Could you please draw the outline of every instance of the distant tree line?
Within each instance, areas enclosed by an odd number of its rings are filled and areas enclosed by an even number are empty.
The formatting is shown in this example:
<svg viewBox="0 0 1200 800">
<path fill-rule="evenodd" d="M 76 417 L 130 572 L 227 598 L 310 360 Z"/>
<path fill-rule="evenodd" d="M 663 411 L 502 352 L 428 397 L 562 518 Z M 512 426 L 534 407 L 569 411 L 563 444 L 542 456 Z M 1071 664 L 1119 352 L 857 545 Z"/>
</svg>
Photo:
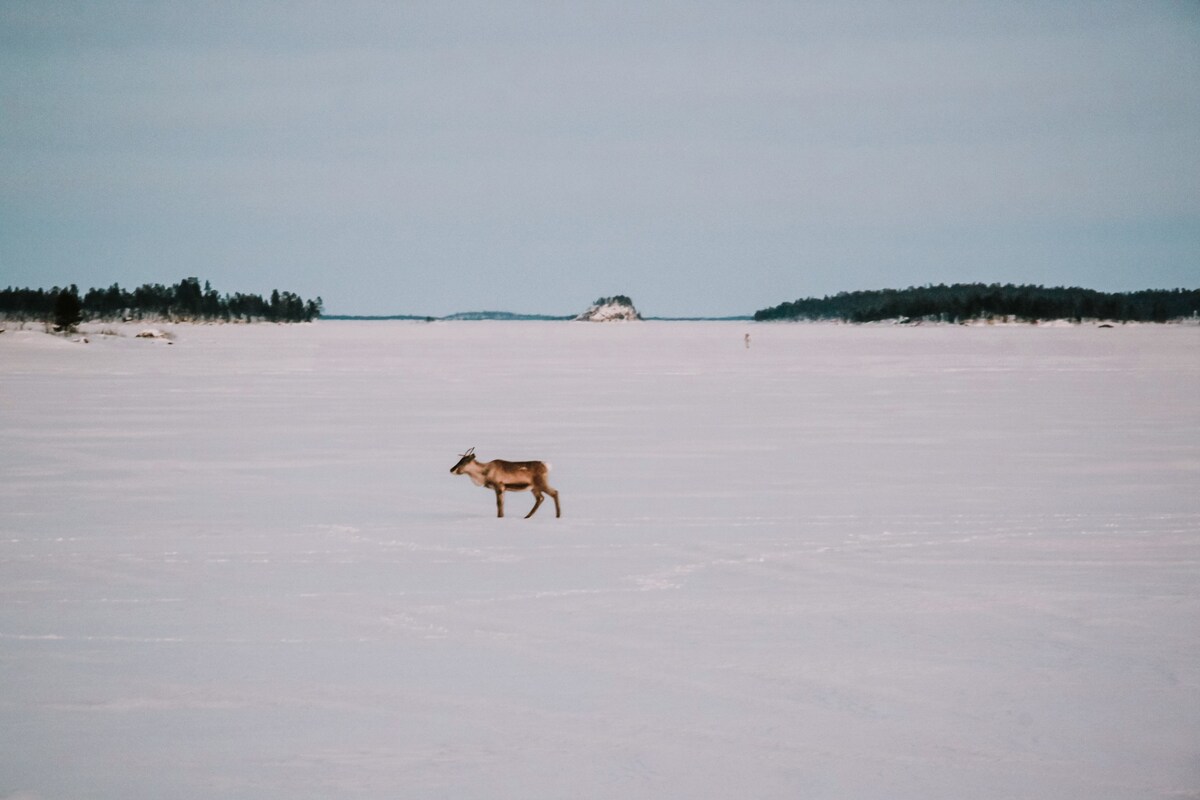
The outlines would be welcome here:
<svg viewBox="0 0 1200 800">
<path fill-rule="evenodd" d="M 1200 290 L 1147 290 L 1119 293 L 1109 293 L 1080 288 L 1044 287 L 1039 285 L 987 284 L 974 283 L 849 292 L 818 298 L 799 299 L 755 312 L 754 319 L 760 321 L 805 319 L 865 322 L 901 318 L 950 322 L 1009 318 L 1021 321 L 1060 319 L 1078 321 L 1089 319 L 1118 321 L 1165 322 L 1195 316 L 1200 310 Z"/>
<path fill-rule="evenodd" d="M 185 321 L 246 321 L 307 322 L 318 318 L 322 311 L 322 299 L 306 300 L 291 292 L 274 290 L 267 299 L 255 294 L 219 294 L 206 280 L 202 287 L 197 277 L 188 277 L 174 285 L 146 284 L 128 292 L 115 283 L 107 289 L 91 289 L 81 295 L 75 285 L 50 289 L 8 288 L 0 291 L 0 315 L 10 319 L 48 321 L 62 328 L 69 328 L 83 320 L 107 320 L 152 318 Z"/>
</svg>

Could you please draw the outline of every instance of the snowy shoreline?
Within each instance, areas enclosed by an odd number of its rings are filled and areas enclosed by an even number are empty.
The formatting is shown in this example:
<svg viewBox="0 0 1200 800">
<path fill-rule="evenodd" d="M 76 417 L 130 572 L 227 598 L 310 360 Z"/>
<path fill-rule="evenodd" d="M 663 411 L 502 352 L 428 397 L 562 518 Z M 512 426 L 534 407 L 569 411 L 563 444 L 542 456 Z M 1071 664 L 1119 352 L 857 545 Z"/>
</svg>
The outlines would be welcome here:
<svg viewBox="0 0 1200 800">
<path fill-rule="evenodd" d="M 285 329 L 316 325 L 383 324 L 421 326 L 452 323 L 519 325 L 526 324 L 553 326 L 580 322 L 573 318 L 541 319 L 334 318 L 298 323 L 226 321 L 182 321 L 148 318 L 136 321 L 90 321 L 82 323 L 72 332 L 52 332 L 44 322 L 0 320 L 0 344 L 4 341 L 3 334 L 9 334 L 8 341 L 39 342 L 42 335 L 77 343 L 86 338 L 89 342 L 125 338 L 169 339 L 178 333 L 198 328 L 225 327 L 243 328 L 265 326 Z M 1021 321 L 1008 319 L 944 322 L 933 320 L 886 320 L 858 323 L 829 320 L 776 320 L 761 322 L 746 318 L 705 319 L 645 317 L 636 321 L 654 324 L 688 324 L 747 325 L 753 328 L 768 328 L 778 326 L 805 326 L 853 328 L 1071 328 L 1128 329 L 1146 327 L 1200 327 L 1200 321 L 1188 319 L 1158 323 L 1133 321 L 1125 322 L 1105 320 L 1062 320 Z M 622 319 L 605 320 L 607 322 L 627 322 Z"/>
</svg>

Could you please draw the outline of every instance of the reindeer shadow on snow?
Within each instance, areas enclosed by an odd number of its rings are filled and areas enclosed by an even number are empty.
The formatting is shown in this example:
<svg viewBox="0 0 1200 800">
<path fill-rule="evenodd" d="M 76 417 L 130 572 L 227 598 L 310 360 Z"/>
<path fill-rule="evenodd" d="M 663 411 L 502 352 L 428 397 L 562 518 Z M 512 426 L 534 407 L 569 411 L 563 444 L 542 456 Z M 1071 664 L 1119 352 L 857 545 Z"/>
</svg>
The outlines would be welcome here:
<svg viewBox="0 0 1200 800">
<path fill-rule="evenodd" d="M 496 493 L 497 517 L 504 517 L 504 492 L 509 491 L 531 491 L 536 501 L 525 518 L 529 518 L 538 510 L 544 499 L 544 495 L 549 495 L 554 501 L 557 518 L 562 516 L 558 492 L 547 483 L 548 465 L 540 461 L 512 462 L 498 459 L 487 462 L 477 461 L 473 447 L 461 455 L 460 459 L 449 471 L 456 475 L 467 475 L 475 485 L 491 489 Z"/>
</svg>

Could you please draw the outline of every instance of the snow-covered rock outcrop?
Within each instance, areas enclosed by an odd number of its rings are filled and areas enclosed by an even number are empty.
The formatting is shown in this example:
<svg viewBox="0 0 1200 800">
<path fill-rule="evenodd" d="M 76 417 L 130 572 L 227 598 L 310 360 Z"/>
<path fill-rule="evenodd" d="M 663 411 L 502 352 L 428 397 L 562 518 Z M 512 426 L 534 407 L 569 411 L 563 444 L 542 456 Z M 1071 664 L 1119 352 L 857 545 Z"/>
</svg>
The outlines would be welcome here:
<svg viewBox="0 0 1200 800">
<path fill-rule="evenodd" d="M 642 318 L 630 299 L 625 296 L 620 295 L 612 297 L 601 297 L 586 311 L 575 317 L 575 321 L 607 322 L 614 321 L 640 321 Z"/>
</svg>

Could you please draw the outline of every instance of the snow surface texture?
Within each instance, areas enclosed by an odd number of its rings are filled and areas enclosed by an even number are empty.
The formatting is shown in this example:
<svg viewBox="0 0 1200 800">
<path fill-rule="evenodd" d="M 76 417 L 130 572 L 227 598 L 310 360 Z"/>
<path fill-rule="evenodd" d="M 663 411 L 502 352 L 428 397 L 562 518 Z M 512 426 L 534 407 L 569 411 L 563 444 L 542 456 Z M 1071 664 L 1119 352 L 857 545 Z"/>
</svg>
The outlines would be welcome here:
<svg viewBox="0 0 1200 800">
<path fill-rule="evenodd" d="M 0 338 L 0 797 L 39 798 L 957 798 L 1196 798 L 1200 776 L 1200 327 L 1037 328 L 869 327 L 826 325 L 325 322 L 303 326 L 167 326 L 175 345 L 91 331 L 89 345 L 13 329 Z M 510 516 L 496 520 L 492 495 L 448 470 L 471 445 L 485 458 L 550 459 L 565 514 L 522 520 L 530 495 L 509 495 Z"/>
</svg>

